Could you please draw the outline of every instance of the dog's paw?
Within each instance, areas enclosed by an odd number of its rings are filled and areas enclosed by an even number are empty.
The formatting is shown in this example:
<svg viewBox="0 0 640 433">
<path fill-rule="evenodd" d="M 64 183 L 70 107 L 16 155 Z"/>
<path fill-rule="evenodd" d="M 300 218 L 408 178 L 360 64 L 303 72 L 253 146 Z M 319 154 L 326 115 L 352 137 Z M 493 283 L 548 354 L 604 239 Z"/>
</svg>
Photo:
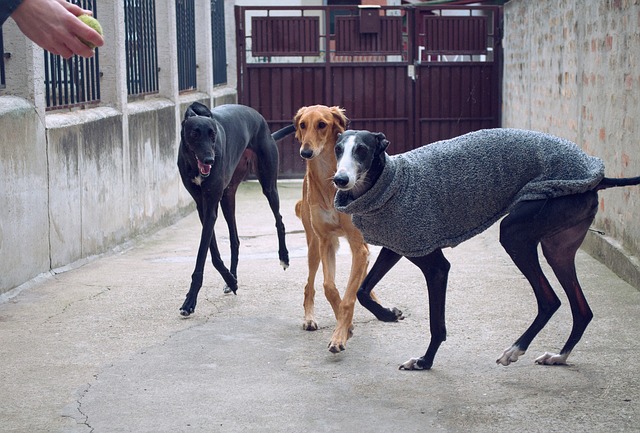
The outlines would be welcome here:
<svg viewBox="0 0 640 433">
<path fill-rule="evenodd" d="M 401 310 L 399 310 L 395 307 L 394 306 L 391 310 L 392 313 L 396 316 L 396 320 L 404 320 L 404 315 L 403 315 Z"/>
<path fill-rule="evenodd" d="M 318 327 L 317 323 L 313 320 L 305 320 L 305 321 L 302 326 L 303 330 L 310 331 L 314 331 L 318 329 Z"/>
<path fill-rule="evenodd" d="M 402 311 L 395 307 L 391 308 L 393 309 L 387 308 L 383 308 L 378 312 L 375 313 L 377 319 L 384 322 L 396 322 L 404 319 Z"/>
<path fill-rule="evenodd" d="M 346 344 L 347 340 L 353 336 L 353 325 L 351 325 L 345 329 L 344 327 L 337 327 L 334 332 L 331 340 L 328 346 L 330 352 L 334 353 L 338 353 L 346 349 Z"/>
<path fill-rule="evenodd" d="M 518 346 L 514 345 L 504 351 L 501 357 L 496 360 L 496 363 L 501 365 L 506 366 L 513 362 L 517 362 L 520 356 L 525 354 L 525 351 L 521 350 Z"/>
<path fill-rule="evenodd" d="M 185 309 L 184 307 L 180 309 L 180 315 L 184 317 L 187 317 L 194 313 L 194 308 Z"/>
<path fill-rule="evenodd" d="M 568 354 L 563 355 L 552 353 L 546 352 L 539 357 L 535 359 L 535 363 L 541 365 L 567 365 L 566 361 Z"/>
<path fill-rule="evenodd" d="M 286 249 L 282 251 L 279 251 L 279 254 L 280 264 L 285 271 L 289 266 L 289 254 L 287 250 Z"/>
<path fill-rule="evenodd" d="M 399 370 L 427 370 L 431 368 L 431 365 L 426 365 L 423 357 L 418 358 L 412 358 L 405 362 L 399 366 Z"/>
<path fill-rule="evenodd" d="M 187 317 L 194 313 L 196 305 L 194 301 L 191 300 L 189 296 L 187 296 L 182 306 L 181 306 L 179 311 L 181 316 L 186 317 Z"/>
<path fill-rule="evenodd" d="M 345 350 L 346 348 L 345 344 L 339 343 L 330 342 L 328 346 L 330 352 L 335 354 L 340 353 L 340 352 Z"/>
<path fill-rule="evenodd" d="M 237 287 L 235 287 L 235 289 L 230 287 L 229 285 L 225 285 L 224 289 L 223 287 L 223 292 L 226 294 L 230 293 L 237 294 L 236 291 L 237 291 Z"/>
</svg>

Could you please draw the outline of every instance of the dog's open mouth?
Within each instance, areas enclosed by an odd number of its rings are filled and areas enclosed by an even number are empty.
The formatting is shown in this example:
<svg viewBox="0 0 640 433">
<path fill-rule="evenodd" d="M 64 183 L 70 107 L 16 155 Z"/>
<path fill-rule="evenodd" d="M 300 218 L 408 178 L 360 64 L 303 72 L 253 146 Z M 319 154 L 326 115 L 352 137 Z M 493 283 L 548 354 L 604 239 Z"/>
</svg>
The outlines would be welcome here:
<svg viewBox="0 0 640 433">
<path fill-rule="evenodd" d="M 199 170 L 201 176 L 205 177 L 209 176 L 211 169 L 211 165 L 202 163 L 199 159 L 198 160 L 196 157 Z"/>
</svg>

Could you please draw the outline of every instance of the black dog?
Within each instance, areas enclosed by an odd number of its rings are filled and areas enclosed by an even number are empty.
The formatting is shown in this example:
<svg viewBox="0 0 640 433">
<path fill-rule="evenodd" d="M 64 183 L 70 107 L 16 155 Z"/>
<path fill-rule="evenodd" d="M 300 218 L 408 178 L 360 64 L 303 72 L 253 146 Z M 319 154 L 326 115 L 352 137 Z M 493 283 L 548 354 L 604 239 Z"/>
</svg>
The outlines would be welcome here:
<svg viewBox="0 0 640 433">
<path fill-rule="evenodd" d="M 530 282 L 538 302 L 538 312 L 534 321 L 519 339 L 496 360 L 504 366 L 516 361 L 561 304 L 542 271 L 537 252 L 539 245 L 567 295 L 573 315 L 573 326 L 570 337 L 559 354 L 546 353 L 535 360 L 540 364 L 564 364 L 593 316 L 577 280 L 574 258 L 598 209 L 597 191 L 610 187 L 640 184 L 640 177 L 621 179 L 605 178 L 603 161 L 585 154 L 573 143 L 545 134 L 516 130 L 497 129 L 480 131 L 429 145 L 392 157 L 385 153 L 388 143 L 383 134 L 364 131 L 347 131 L 339 137 L 335 150 L 338 162 L 334 183 L 339 190 L 335 199 L 336 209 L 353 215 L 354 224 L 363 232 L 368 243 L 384 246 L 358 292 L 359 302 L 382 321 L 398 320 L 398 311 L 384 308 L 371 297 L 371 290 L 403 256 L 419 267 L 426 279 L 429 297 L 431 341 L 424 356 L 404 362 L 399 369 L 430 369 L 440 344 L 446 339 L 445 314 L 445 295 L 450 265 L 442 253 L 442 248 L 454 246 L 489 227 L 505 214 L 500 227 L 500 241 L 518 268 Z"/>
<path fill-rule="evenodd" d="M 204 268 L 208 248 L 211 252 L 212 262 L 226 283 L 225 293 L 236 293 L 239 241 L 235 218 L 235 196 L 238 186 L 244 179 L 249 169 L 249 161 L 255 157 L 258 178 L 275 218 L 279 244 L 279 258 L 284 270 L 290 265 L 285 240 L 285 229 L 279 210 L 279 197 L 276 184 L 278 171 L 278 152 L 276 141 L 294 132 L 295 128 L 291 125 L 271 134 L 266 121 L 259 113 L 250 107 L 239 105 L 223 105 L 210 110 L 205 105 L 195 102 L 186 110 L 182 124 L 181 139 L 177 163 L 183 184 L 195 201 L 202 226 L 202 231 L 195 269 L 192 275 L 190 289 L 179 312 L 185 317 L 195 312 L 198 293 L 202 285 Z M 214 228 L 218 212 L 219 203 L 229 229 L 231 256 L 230 270 L 226 268 L 220 256 L 215 237 Z"/>
</svg>

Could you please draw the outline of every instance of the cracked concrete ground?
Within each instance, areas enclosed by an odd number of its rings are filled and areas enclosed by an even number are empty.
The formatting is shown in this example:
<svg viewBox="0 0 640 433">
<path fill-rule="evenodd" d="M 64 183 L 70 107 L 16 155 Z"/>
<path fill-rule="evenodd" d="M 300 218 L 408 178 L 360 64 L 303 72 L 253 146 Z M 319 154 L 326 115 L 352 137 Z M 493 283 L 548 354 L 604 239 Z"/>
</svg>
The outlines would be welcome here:
<svg viewBox="0 0 640 433">
<path fill-rule="evenodd" d="M 223 281 L 208 263 L 196 314 L 186 319 L 178 315 L 193 269 L 200 229 L 195 213 L 166 228 L 75 269 L 39 280 L 0 302 L 0 432 L 286 432 L 381 431 L 474 432 L 526 431 L 637 432 L 640 424 L 640 313 L 640 293 L 583 252 L 579 253 L 577 272 L 596 316 L 565 367 L 534 366 L 533 359 L 545 351 L 558 351 L 570 332 L 570 311 L 562 293 L 563 306 L 518 362 L 508 367 L 497 366 L 495 360 L 531 322 L 536 308 L 532 292 L 498 244 L 496 227 L 446 253 L 452 264 L 447 304 L 448 339 L 441 347 L 431 372 L 398 371 L 398 364 L 423 353 L 428 343 L 427 295 L 421 273 L 403 259 L 375 290 L 384 304 L 402 309 L 407 319 L 397 323 L 381 323 L 356 304 L 354 336 L 343 353 L 335 355 L 326 350 L 335 321 L 318 279 L 316 300 L 319 331 L 303 331 L 302 291 L 306 280 L 306 247 L 301 224 L 294 214 L 294 204 L 300 196 L 300 182 L 282 182 L 280 189 L 292 266 L 285 272 L 279 267 L 273 219 L 256 183 L 243 183 L 238 196 L 238 222 L 241 238 L 238 296 L 222 294 Z M 345 244 L 338 260 L 339 286 L 343 291 L 351 261 Z M 216 228 L 222 253 L 228 257 L 226 225 L 220 222 Z"/>
</svg>

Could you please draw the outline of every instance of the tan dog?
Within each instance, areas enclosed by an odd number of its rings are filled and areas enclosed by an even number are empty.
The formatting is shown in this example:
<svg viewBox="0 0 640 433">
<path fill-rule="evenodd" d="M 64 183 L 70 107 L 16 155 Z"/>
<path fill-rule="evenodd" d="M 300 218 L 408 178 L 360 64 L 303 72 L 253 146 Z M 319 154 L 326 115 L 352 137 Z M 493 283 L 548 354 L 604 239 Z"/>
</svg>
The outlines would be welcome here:
<svg viewBox="0 0 640 433">
<path fill-rule="evenodd" d="M 303 183 L 303 197 L 296 205 L 296 215 L 302 220 L 308 245 L 308 261 L 309 273 L 304 292 L 304 318 L 303 329 L 311 331 L 318 328 L 314 314 L 315 278 L 320 262 L 322 262 L 325 295 L 331 305 L 338 323 L 329 344 L 329 350 L 334 353 L 344 350 L 348 339 L 352 334 L 352 321 L 357 291 L 367 272 L 369 256 L 369 249 L 360 232 L 353 224 L 350 216 L 336 211 L 334 207 L 334 199 L 336 189 L 332 182 L 337 163 L 334 148 L 338 134 L 345 131 L 348 121 L 343 109 L 335 106 L 331 107 L 316 105 L 300 108 L 294 118 L 297 140 L 301 143 L 300 154 L 306 161 L 306 172 Z M 350 275 L 343 300 L 335 285 L 336 257 L 340 236 L 347 237 L 352 253 L 352 262 Z"/>
</svg>

